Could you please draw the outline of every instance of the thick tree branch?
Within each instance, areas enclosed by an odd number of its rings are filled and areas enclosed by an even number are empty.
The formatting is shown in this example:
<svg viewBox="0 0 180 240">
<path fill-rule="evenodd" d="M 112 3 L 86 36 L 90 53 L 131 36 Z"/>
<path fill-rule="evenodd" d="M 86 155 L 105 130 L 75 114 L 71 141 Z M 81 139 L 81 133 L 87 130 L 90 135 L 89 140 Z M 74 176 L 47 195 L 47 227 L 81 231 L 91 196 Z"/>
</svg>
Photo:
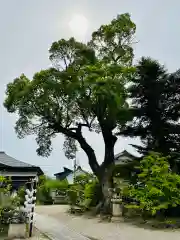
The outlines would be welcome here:
<svg viewBox="0 0 180 240">
<path fill-rule="evenodd" d="M 106 168 L 111 166 L 114 162 L 114 147 L 117 140 L 117 138 L 114 134 L 113 136 L 112 128 L 111 124 L 107 123 L 107 121 L 102 118 L 104 117 L 100 116 L 99 115 L 98 120 L 101 128 L 103 139 L 104 139 L 105 147 L 105 152 L 104 161 L 101 166 L 101 168 Z"/>
<path fill-rule="evenodd" d="M 82 135 L 81 129 L 82 131 L 82 125 L 84 124 L 80 124 L 76 127 L 78 128 L 74 128 L 75 132 L 69 129 L 67 129 L 63 127 L 57 123 L 54 124 L 49 127 L 51 127 L 57 131 L 64 134 L 65 135 L 74 139 L 78 141 L 81 147 L 87 155 L 88 156 L 89 164 L 91 168 L 94 173 L 94 174 L 98 176 L 100 173 L 100 167 L 97 161 L 95 153 L 92 147 L 90 146 Z"/>
<path fill-rule="evenodd" d="M 77 123 L 76 125 L 78 126 L 76 127 L 67 128 L 69 129 L 67 130 L 74 131 L 77 133 L 81 132 L 81 128 L 84 127 L 89 127 L 89 125 L 87 124 Z"/>
<path fill-rule="evenodd" d="M 88 156 L 89 164 L 92 170 L 95 174 L 97 176 L 101 175 L 100 174 L 100 167 L 97 161 L 95 153 L 91 146 L 89 145 L 83 136 L 81 136 L 78 140 L 79 143 L 81 147 L 87 155 Z"/>
</svg>

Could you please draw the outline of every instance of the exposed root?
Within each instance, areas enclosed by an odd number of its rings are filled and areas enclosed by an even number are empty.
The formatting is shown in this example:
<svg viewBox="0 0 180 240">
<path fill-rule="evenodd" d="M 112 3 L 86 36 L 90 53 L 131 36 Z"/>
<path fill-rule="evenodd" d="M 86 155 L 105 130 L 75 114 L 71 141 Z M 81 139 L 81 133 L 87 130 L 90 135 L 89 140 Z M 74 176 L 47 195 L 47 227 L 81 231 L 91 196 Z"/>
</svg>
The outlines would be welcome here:
<svg viewBox="0 0 180 240">
<path fill-rule="evenodd" d="M 97 215 L 100 214 L 102 216 L 107 216 L 111 215 L 112 211 L 111 206 L 111 202 L 108 200 L 104 200 L 106 201 L 102 201 L 96 206 L 95 210 L 95 214 Z"/>
</svg>

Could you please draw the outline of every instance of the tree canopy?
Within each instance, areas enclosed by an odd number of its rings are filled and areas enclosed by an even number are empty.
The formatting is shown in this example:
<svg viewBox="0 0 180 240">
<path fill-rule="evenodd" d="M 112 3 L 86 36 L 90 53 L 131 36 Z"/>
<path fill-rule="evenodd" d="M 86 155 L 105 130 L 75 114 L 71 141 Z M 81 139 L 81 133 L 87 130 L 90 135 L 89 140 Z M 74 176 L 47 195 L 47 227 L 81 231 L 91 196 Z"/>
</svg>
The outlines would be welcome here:
<svg viewBox="0 0 180 240">
<path fill-rule="evenodd" d="M 148 58 L 142 58 L 136 67 L 136 73 L 132 79 L 132 81 L 128 91 L 129 91 L 131 102 L 131 110 L 133 113 L 133 120 L 126 125 L 125 130 L 121 132 L 122 134 L 133 137 L 139 136 L 144 144 L 144 148 L 140 147 L 139 150 L 143 152 L 153 151 L 165 154 L 165 156 L 178 151 L 180 144 L 180 125 L 179 120 L 180 114 L 179 107 L 180 93 L 179 89 L 180 81 L 180 72 L 178 71 L 174 73 L 168 73 L 164 66 L 152 59 Z"/>
<path fill-rule="evenodd" d="M 116 16 L 108 25 L 102 25 L 97 31 L 93 32 L 91 40 L 86 44 L 78 42 L 72 37 L 68 40 L 62 39 L 53 43 L 49 51 L 52 64 L 51 68 L 35 73 L 31 80 L 23 74 L 7 85 L 6 97 L 4 105 L 9 112 L 13 113 L 17 113 L 19 117 L 16 123 L 15 129 L 19 137 L 22 138 L 30 134 L 35 134 L 38 146 L 37 153 L 42 156 L 49 156 L 52 150 L 52 139 L 59 133 L 63 134 L 66 138 L 64 146 L 68 151 L 66 153 L 69 158 L 74 157 L 71 153 L 76 151 L 76 141 L 88 156 L 90 166 L 95 174 L 98 175 L 100 167 L 97 161 L 94 151 L 82 134 L 82 128 L 85 127 L 90 131 L 101 132 L 104 140 L 105 148 L 105 156 L 102 166 L 106 166 L 114 161 L 114 145 L 117 138 L 115 135 L 116 130 L 124 126 L 127 120 L 131 118 L 128 109 L 127 98 L 128 94 L 125 85 L 128 82 L 129 76 L 133 74 L 134 70 L 132 66 L 133 54 L 132 44 L 136 27 L 132 21 L 128 13 Z"/>
</svg>

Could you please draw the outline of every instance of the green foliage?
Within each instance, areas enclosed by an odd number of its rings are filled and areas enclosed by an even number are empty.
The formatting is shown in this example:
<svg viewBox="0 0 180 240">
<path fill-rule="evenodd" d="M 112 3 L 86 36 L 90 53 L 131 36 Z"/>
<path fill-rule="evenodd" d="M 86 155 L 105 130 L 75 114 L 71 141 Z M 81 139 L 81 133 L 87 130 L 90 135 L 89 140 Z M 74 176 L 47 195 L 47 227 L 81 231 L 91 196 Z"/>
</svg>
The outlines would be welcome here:
<svg viewBox="0 0 180 240">
<path fill-rule="evenodd" d="M 40 204 L 44 204 L 46 205 L 51 204 L 53 203 L 53 199 L 52 198 L 50 189 L 48 188 L 44 185 L 38 187 L 37 196 L 37 203 Z"/>
<path fill-rule="evenodd" d="M 40 177 L 39 175 L 38 184 L 38 185 L 42 185 L 46 183 L 45 182 L 48 180 L 46 179 L 50 179 L 45 175 L 41 175 Z"/>
<path fill-rule="evenodd" d="M 180 176 L 172 172 L 169 165 L 168 161 L 168 157 L 163 157 L 159 154 L 154 153 L 144 158 L 140 163 L 140 172 L 138 175 L 138 181 L 136 185 L 129 185 L 128 195 L 130 198 L 136 201 L 136 204 L 135 202 L 127 206 L 129 208 L 133 208 L 138 209 L 144 213 L 146 212 L 152 215 L 162 212 L 166 209 L 180 205 Z"/>
<path fill-rule="evenodd" d="M 87 174 L 82 174 L 75 177 L 75 184 L 82 186 L 82 188 L 84 188 L 86 184 L 87 184 L 93 180 L 94 179 L 96 179 L 94 175 L 89 173 L 85 173 Z"/>
<path fill-rule="evenodd" d="M 82 128 L 85 127 L 94 132 L 102 132 L 104 142 L 112 141 L 111 151 L 114 147 L 116 140 L 115 131 L 120 128 L 131 118 L 131 114 L 129 113 L 127 100 L 128 94 L 125 86 L 131 76 L 135 70 L 132 66 L 133 54 L 132 45 L 136 27 L 131 19 L 128 13 L 119 15 L 108 24 L 102 26 L 92 34 L 91 40 L 86 44 L 78 42 L 72 37 L 68 40 L 62 39 L 53 43 L 49 51 L 52 64 L 52 68 L 35 73 L 31 81 L 23 74 L 7 85 L 6 96 L 4 105 L 8 112 L 13 113 L 17 113 L 18 117 L 15 129 L 18 136 L 22 138 L 28 135 L 35 134 L 38 146 L 37 153 L 42 156 L 49 156 L 52 150 L 52 140 L 57 134 L 62 133 L 66 140 L 64 145 L 65 153 L 68 158 L 73 158 L 77 149 L 76 142 L 83 149 L 88 156 L 90 165 L 94 173 L 98 175 L 100 168 L 93 150 L 82 135 Z M 108 159 L 104 158 L 107 163 L 112 162 L 113 158 Z"/>
<path fill-rule="evenodd" d="M 11 179 L 5 178 L 4 176 L 0 176 L 0 181 L 1 185 L 0 190 L 0 222 L 4 224 L 8 224 L 11 220 L 16 209 L 19 205 L 19 200 L 16 198 L 11 197 L 10 192 L 12 187 L 11 184 Z"/>
<path fill-rule="evenodd" d="M 125 164 L 115 165 L 113 173 L 113 175 L 116 179 L 117 178 L 123 179 L 127 181 L 134 181 L 137 170 L 137 166 L 138 167 L 140 163 L 139 164 L 139 160 L 132 160 L 134 161 Z"/>
<path fill-rule="evenodd" d="M 44 175 L 43 175 L 39 177 L 39 180 L 37 188 L 37 203 L 40 204 L 52 204 L 53 202 L 52 196 L 51 194 L 53 190 L 60 194 L 64 194 L 65 195 L 68 188 L 68 183 L 66 180 L 62 181 L 54 179 L 52 179 Z M 25 189 L 26 188 L 22 187 L 18 190 L 18 198 L 21 206 L 22 205 L 24 204 L 25 194 Z"/>
<path fill-rule="evenodd" d="M 87 174 L 81 174 L 83 175 L 79 175 L 75 177 L 74 182 L 74 183 L 69 186 L 68 195 L 70 204 L 73 205 L 81 205 L 81 204 L 84 200 L 84 190 L 86 185 L 90 180 L 90 176 L 89 174 L 85 175 Z"/>
<path fill-rule="evenodd" d="M 73 184 L 71 185 L 69 190 L 68 191 L 69 203 L 74 206 L 76 205 L 82 208 L 82 210 L 87 210 L 91 207 L 96 206 L 102 197 L 101 194 L 101 188 L 99 184 L 97 179 L 91 174 L 88 174 L 84 175 L 80 175 L 75 178 L 75 184 Z"/>
<path fill-rule="evenodd" d="M 137 148 L 141 152 L 146 153 L 149 151 L 160 152 L 164 154 L 164 156 L 171 154 L 173 152 L 179 152 L 180 136 L 180 128 L 179 119 L 180 115 L 179 108 L 179 102 L 178 100 L 180 96 L 179 88 L 180 82 L 180 70 L 170 74 L 160 63 L 149 58 L 145 58 L 143 57 L 136 66 L 136 74 L 134 74 L 133 78 L 128 90 L 129 91 L 132 104 L 131 107 L 132 113 L 134 117 L 132 122 L 127 124 L 125 131 L 121 131 L 122 134 L 133 137 L 140 137 L 144 146 Z M 169 159 L 172 168 L 171 158 Z"/>
<path fill-rule="evenodd" d="M 40 204 L 51 204 L 53 203 L 52 194 L 51 196 L 52 190 L 55 190 L 60 193 L 64 193 L 66 192 L 68 188 L 68 184 L 67 181 L 62 181 L 54 179 L 49 178 L 43 175 L 44 176 L 40 176 L 39 182 L 37 190 L 37 202 Z"/>
<path fill-rule="evenodd" d="M 69 203 L 71 206 L 74 206 L 78 204 L 78 199 L 79 201 L 78 197 L 79 199 L 79 189 L 77 190 L 78 189 L 73 186 L 71 186 L 69 190 L 67 192 Z"/>
<path fill-rule="evenodd" d="M 78 150 L 77 145 L 75 139 L 71 138 L 66 136 L 63 146 L 63 149 L 65 153 L 65 156 L 69 159 L 75 159 L 77 150 Z"/>
<path fill-rule="evenodd" d="M 46 188 L 58 190 L 56 191 L 62 191 L 67 189 L 68 188 L 68 184 L 67 180 L 62 180 L 62 181 L 54 179 L 47 179 L 47 181 L 45 183 Z"/>
<path fill-rule="evenodd" d="M 19 200 L 21 207 L 24 203 L 25 199 L 25 187 L 23 186 L 19 188 L 17 194 L 17 195 L 19 199 Z"/>
<path fill-rule="evenodd" d="M 98 55 L 98 57 L 108 64 L 110 60 L 114 63 L 117 63 L 122 66 L 125 64 L 129 65 L 128 66 L 132 64 L 133 55 L 133 51 L 132 46 L 134 36 L 136 29 L 136 25 L 131 21 L 130 17 L 131 16 L 127 13 L 119 15 L 118 14 L 117 18 L 112 20 L 110 24 L 104 25 L 103 25 L 96 31 L 92 34 L 92 39 L 89 44 L 97 51 Z"/>
<path fill-rule="evenodd" d="M 101 186 L 100 185 L 98 181 L 97 180 L 93 180 L 93 181 L 87 184 L 86 185 L 84 190 L 84 194 L 85 202 L 87 207 L 93 207 L 97 205 L 102 198 Z"/>
</svg>

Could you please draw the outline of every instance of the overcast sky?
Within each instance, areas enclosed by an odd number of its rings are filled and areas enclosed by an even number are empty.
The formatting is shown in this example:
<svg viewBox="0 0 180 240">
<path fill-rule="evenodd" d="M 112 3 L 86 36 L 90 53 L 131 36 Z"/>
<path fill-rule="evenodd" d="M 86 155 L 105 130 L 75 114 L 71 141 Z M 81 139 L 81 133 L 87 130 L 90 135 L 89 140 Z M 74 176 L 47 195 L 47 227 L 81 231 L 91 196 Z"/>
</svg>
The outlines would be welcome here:
<svg viewBox="0 0 180 240">
<path fill-rule="evenodd" d="M 66 159 L 62 150 L 63 140 L 63 136 L 58 136 L 53 143 L 54 150 L 49 158 L 42 158 L 37 156 L 36 151 L 37 146 L 33 136 L 19 141 L 14 131 L 14 125 L 16 120 L 16 116 L 8 114 L 2 106 L 6 84 L 22 73 L 30 77 L 37 71 L 47 68 L 50 63 L 48 59 L 48 49 L 53 41 L 63 38 L 68 38 L 74 34 L 69 26 L 69 22 L 71 21 L 74 14 L 79 14 L 84 16 L 87 20 L 88 26 L 88 30 L 85 36 L 81 36 L 83 41 L 89 39 L 91 32 L 95 30 L 102 24 L 108 23 L 112 18 L 121 13 L 129 12 L 137 26 L 137 31 L 136 38 L 138 42 L 135 48 L 136 60 L 142 56 L 150 56 L 165 64 L 169 71 L 174 71 L 180 67 L 180 14 L 179 16 L 180 2 L 177 0 L 160 0 L 156 1 L 140 0 L 137 1 L 131 0 L 68 0 L 64 1 L 58 0 L 0 0 L 0 81 L 0 124 L 1 122 L 0 131 L 1 137 L 0 150 L 22 161 L 41 166 L 46 173 L 51 175 L 62 170 L 63 166 L 72 167 L 72 162 Z M 85 132 L 89 142 L 95 149 L 99 161 L 103 160 L 104 148 L 101 136 L 91 133 Z M 127 145 L 135 140 L 125 139 L 119 139 L 115 148 L 115 154 L 124 149 L 133 152 L 132 148 Z M 89 169 L 86 156 L 82 151 L 78 151 L 77 157 L 83 168 Z M 81 38 L 78 34 L 76 37 Z"/>
</svg>

